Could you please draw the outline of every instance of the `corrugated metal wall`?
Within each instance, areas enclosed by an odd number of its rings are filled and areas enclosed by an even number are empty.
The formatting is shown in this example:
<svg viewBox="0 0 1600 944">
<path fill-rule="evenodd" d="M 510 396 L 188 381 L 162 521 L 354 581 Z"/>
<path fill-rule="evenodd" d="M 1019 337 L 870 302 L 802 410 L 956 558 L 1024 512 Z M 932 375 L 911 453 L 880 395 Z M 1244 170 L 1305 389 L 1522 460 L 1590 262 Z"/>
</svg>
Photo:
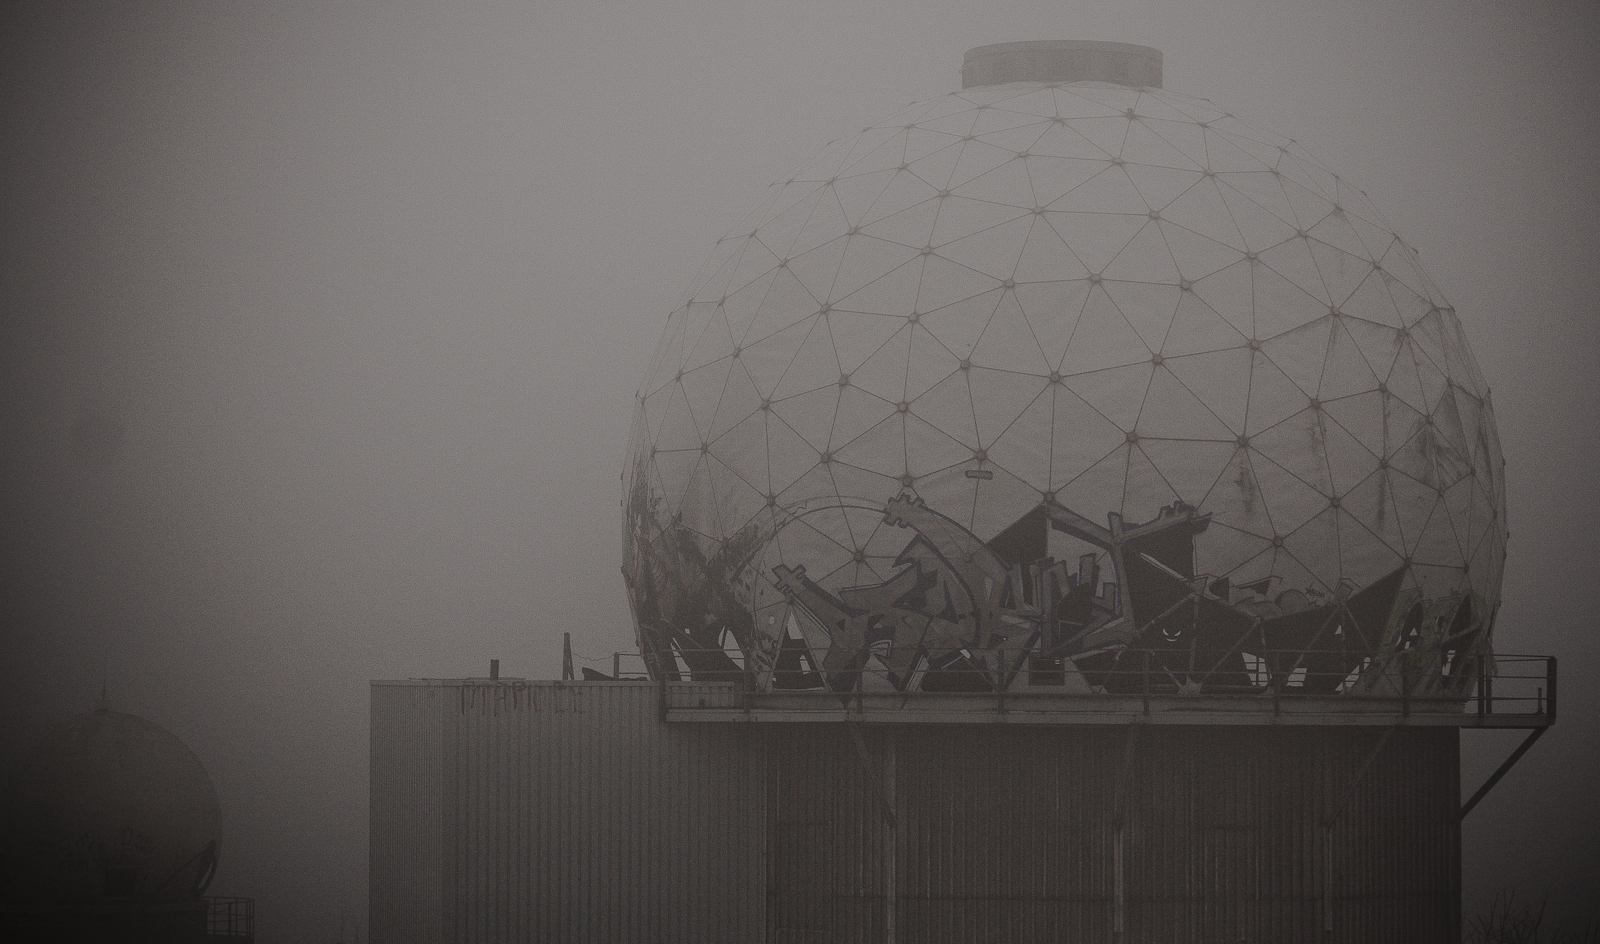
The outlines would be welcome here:
<svg viewBox="0 0 1600 944">
<path fill-rule="evenodd" d="M 657 720 L 657 691 L 646 684 L 458 683 L 373 685 L 372 942 L 523 940 L 857 942 L 1077 941 L 1446 942 L 1460 939 L 1457 731 L 1446 728 L 1211 727 L 1197 726 L 883 725 L 851 731 L 842 724 L 663 723 Z"/>
<path fill-rule="evenodd" d="M 667 726 L 656 721 L 656 688 L 643 683 L 446 682 L 374 683 L 372 693 L 371 882 L 369 926 L 372 944 L 527 941 L 750 942 L 765 935 L 765 786 L 758 760 L 759 742 L 737 726 Z"/>
<path fill-rule="evenodd" d="M 1076 728 L 1069 730 L 977 726 L 897 732 L 898 802 L 905 823 L 900 835 L 902 890 L 900 923 L 904 940 L 986 942 L 1080 940 L 1109 942 L 1112 857 L 1110 825 L 1114 782 L 1122 755 L 1123 732 L 1116 729 Z"/>
<path fill-rule="evenodd" d="M 1110 941 L 1169 942 L 1446 942 L 1459 940 L 1456 730 L 1399 728 L 1372 754 L 1385 732 L 1360 728 L 1088 727 L 892 725 L 868 734 L 868 770 L 892 758 L 893 793 L 897 940 L 920 942 Z M 878 828 L 870 790 L 848 737 L 835 726 L 791 726 L 771 738 L 778 823 L 773 837 L 775 941 L 792 927 L 837 943 L 882 941 L 885 829 Z M 1123 868 L 1120 909 L 1115 871 L 1119 859 Z M 1124 822 L 1119 856 L 1117 820 Z"/>
<path fill-rule="evenodd" d="M 1140 732 L 1130 785 L 1126 843 L 1128 932 L 1131 940 L 1423 942 L 1459 940 L 1459 867 L 1457 730 L 1445 728 L 1395 729 L 1374 755 L 1385 732 L 1369 728 L 1297 728 L 1169 728 Z"/>
<path fill-rule="evenodd" d="M 444 739 L 450 714 L 455 708 L 456 694 L 452 689 L 430 684 L 374 684 L 371 689 L 370 713 L 369 864 L 369 938 L 400 943 L 445 941 L 443 925 L 443 841 L 446 834 L 444 802 L 447 764 Z"/>
<path fill-rule="evenodd" d="M 803 941 L 869 942 L 885 940 L 885 854 L 890 833 L 878 798 L 889 785 L 881 779 L 887 769 L 883 737 L 863 737 L 860 749 L 838 724 L 767 727 L 772 762 L 768 772 L 771 864 L 768 888 L 771 940 L 784 944 Z M 748 733 L 760 736 L 762 730 L 751 728 Z"/>
</svg>

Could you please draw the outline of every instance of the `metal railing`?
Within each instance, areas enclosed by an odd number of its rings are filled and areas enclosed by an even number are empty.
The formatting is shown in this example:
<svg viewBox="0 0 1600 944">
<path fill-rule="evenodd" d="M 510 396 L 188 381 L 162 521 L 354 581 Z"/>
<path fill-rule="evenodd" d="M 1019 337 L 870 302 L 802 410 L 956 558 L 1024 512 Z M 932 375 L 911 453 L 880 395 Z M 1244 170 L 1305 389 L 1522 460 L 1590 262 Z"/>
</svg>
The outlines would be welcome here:
<svg viewBox="0 0 1600 944">
<path fill-rule="evenodd" d="M 713 683 L 739 704 L 784 702 L 792 705 L 867 698 L 904 707 L 953 698 L 1004 710 L 1007 705 L 1159 698 L 1169 704 L 1195 699 L 1195 705 L 1224 698 L 1235 706 L 1277 710 L 1296 703 L 1348 704 L 1352 710 L 1386 709 L 1407 716 L 1414 711 L 1474 715 L 1483 723 L 1525 719 L 1544 725 L 1555 721 L 1557 703 L 1557 660 L 1554 656 L 1512 654 L 1487 656 L 1407 650 L 1368 655 L 1348 650 L 1207 650 L 1184 647 L 1107 650 L 1065 658 L 1050 658 L 1024 652 L 963 648 L 921 653 L 899 670 L 870 652 L 819 667 L 794 654 L 763 671 L 745 667 L 736 652 L 717 663 L 680 654 L 677 680 L 659 679 L 663 711 L 731 707 L 728 697 L 709 697 L 703 683 Z M 612 660 L 619 678 L 630 664 L 641 666 L 637 678 L 644 676 L 644 658 L 636 653 L 617 653 Z"/>
<path fill-rule="evenodd" d="M 1544 716 L 1553 722 L 1557 716 L 1558 664 L 1556 656 L 1510 655 L 1493 657 L 1494 671 L 1481 671 L 1477 679 L 1473 700 L 1477 714 L 1482 718 L 1494 714 L 1530 714 Z"/>
<path fill-rule="evenodd" d="M 254 944 L 254 902 L 252 898 L 230 897 L 207 897 L 207 941 L 230 944 Z"/>
</svg>

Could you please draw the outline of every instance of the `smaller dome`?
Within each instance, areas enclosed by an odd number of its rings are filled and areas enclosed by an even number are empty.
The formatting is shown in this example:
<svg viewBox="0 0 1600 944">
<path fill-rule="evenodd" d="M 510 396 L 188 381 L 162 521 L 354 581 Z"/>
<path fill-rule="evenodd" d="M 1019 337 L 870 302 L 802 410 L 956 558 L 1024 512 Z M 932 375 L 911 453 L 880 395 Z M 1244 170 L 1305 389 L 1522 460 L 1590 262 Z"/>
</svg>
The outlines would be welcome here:
<svg viewBox="0 0 1600 944">
<path fill-rule="evenodd" d="M 160 726 L 136 716 L 104 709 L 78 716 L 47 736 L 18 769 L 10 784 L 4 855 L 4 901 L 9 910 L 51 908 L 90 910 L 173 904 L 199 899 L 214 872 L 220 835 L 220 812 L 215 789 L 205 767 L 181 740 Z"/>
</svg>

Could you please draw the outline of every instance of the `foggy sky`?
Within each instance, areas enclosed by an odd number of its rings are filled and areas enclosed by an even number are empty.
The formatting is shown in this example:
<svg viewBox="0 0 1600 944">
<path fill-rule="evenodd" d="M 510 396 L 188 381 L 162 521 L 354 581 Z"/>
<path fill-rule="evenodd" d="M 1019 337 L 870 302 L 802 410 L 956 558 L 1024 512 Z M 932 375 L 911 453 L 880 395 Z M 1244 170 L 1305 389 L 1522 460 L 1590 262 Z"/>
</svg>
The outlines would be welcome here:
<svg viewBox="0 0 1600 944">
<path fill-rule="evenodd" d="M 1467 909 L 1507 887 L 1576 919 L 1600 881 L 1600 660 L 1593 651 L 1600 547 L 1595 535 L 1600 289 L 1600 23 L 1588 2 L 1114 3 L 625 3 L 314 6 L 310 4 L 6 5 L 0 25 L 0 216 L 4 221 L 0 331 L 1 757 L 8 770 L 49 728 L 90 707 L 104 682 L 112 705 L 172 729 L 211 770 L 226 828 L 215 893 L 256 897 L 260 941 L 327 941 L 365 915 L 367 679 L 485 675 L 490 657 L 509 675 L 558 678 L 562 631 L 599 667 L 634 643 L 620 576 L 620 481 L 633 395 L 663 325 L 716 239 L 821 146 L 914 101 L 957 90 L 964 49 L 1019 39 L 1113 39 L 1162 49 L 1167 89 L 1209 98 L 1256 126 L 1286 135 L 1372 195 L 1455 305 L 1489 383 L 1506 452 L 1511 537 L 1497 649 L 1560 655 L 1564 717 L 1465 824 Z M 1517 736 L 1464 731 L 1463 786 L 1470 792 L 1516 744 Z"/>
</svg>

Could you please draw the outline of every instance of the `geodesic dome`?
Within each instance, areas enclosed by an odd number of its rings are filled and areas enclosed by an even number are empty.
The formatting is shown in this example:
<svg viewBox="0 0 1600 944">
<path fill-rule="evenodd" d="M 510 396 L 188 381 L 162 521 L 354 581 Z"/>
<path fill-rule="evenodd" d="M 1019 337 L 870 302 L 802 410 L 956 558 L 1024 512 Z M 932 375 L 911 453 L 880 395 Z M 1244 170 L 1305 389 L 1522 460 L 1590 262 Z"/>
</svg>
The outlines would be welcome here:
<svg viewBox="0 0 1600 944">
<path fill-rule="evenodd" d="M 825 147 L 717 246 L 682 306 L 673 312 L 638 397 L 626 481 L 626 571 L 642 649 L 656 674 L 751 678 L 758 687 L 986 691 L 1043 686 L 1115 691 L 1129 652 L 1155 653 L 1159 685 L 1178 691 L 1249 691 L 1277 685 L 1330 694 L 1392 688 L 1397 669 L 1426 690 L 1462 692 L 1469 658 L 1486 651 L 1505 551 L 1503 464 L 1487 389 L 1448 302 L 1366 196 L 1283 137 L 1256 129 L 1201 98 L 1101 81 L 1011 81 L 934 97 Z"/>
</svg>

